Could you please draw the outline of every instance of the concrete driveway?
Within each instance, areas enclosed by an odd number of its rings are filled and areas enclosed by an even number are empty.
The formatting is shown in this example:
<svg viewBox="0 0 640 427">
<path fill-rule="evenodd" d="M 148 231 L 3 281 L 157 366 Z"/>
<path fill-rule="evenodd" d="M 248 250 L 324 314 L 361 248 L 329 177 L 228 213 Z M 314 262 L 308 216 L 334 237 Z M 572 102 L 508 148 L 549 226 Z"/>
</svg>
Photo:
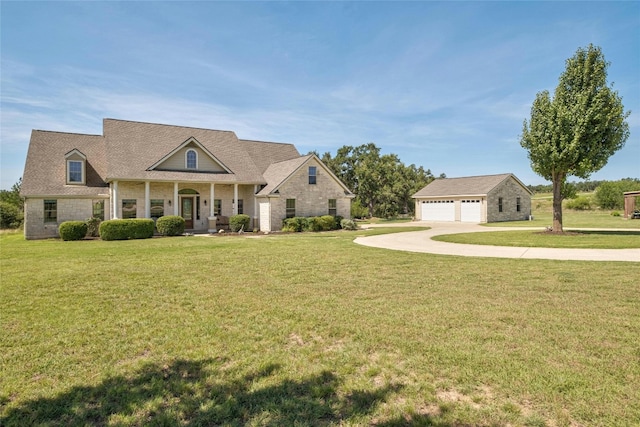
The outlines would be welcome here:
<svg viewBox="0 0 640 427">
<path fill-rule="evenodd" d="M 407 226 L 426 226 L 432 228 L 425 231 L 416 231 L 355 238 L 355 243 L 366 246 L 396 250 L 447 255 L 483 257 L 565 260 L 594 261 L 621 261 L 640 262 L 640 249 L 575 249 L 514 247 L 462 244 L 435 241 L 430 238 L 437 235 L 476 232 L 486 232 L 522 230 L 543 230 L 538 227 L 485 227 L 477 224 L 438 222 L 412 222 L 393 225 L 398 227 Z M 374 225 L 367 227 L 387 227 L 392 225 Z"/>
</svg>

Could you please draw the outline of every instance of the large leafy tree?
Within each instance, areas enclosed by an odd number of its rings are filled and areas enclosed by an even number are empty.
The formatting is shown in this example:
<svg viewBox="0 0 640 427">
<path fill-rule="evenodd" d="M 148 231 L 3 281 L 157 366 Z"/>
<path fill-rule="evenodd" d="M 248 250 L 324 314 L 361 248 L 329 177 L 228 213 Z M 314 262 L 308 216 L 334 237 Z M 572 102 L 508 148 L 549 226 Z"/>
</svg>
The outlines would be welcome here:
<svg viewBox="0 0 640 427">
<path fill-rule="evenodd" d="M 566 69 L 561 75 L 552 100 L 548 91 L 538 92 L 531 108 L 531 116 L 528 123 L 525 119 L 520 140 L 521 147 L 527 149 L 533 171 L 553 183 L 553 232 L 562 232 L 562 201 L 566 194 L 566 182 L 568 176 L 575 176 L 586 179 L 593 173 L 601 169 L 612 155 L 623 146 L 630 134 L 626 119 L 630 113 L 624 111 L 621 98 L 612 87 L 607 86 L 607 69 L 609 65 L 599 47 L 590 45 L 586 48 L 579 48 L 574 56 L 566 60 Z"/>
<path fill-rule="evenodd" d="M 414 205 L 411 197 L 414 193 L 434 179 L 430 170 L 413 165 L 405 166 L 396 154 L 380 155 L 380 148 L 373 143 L 356 146 L 344 146 L 338 149 L 335 158 L 328 152 L 322 156 L 322 160 L 357 196 L 356 201 L 367 209 L 369 216 L 393 217 L 400 213 L 412 213 Z"/>
</svg>

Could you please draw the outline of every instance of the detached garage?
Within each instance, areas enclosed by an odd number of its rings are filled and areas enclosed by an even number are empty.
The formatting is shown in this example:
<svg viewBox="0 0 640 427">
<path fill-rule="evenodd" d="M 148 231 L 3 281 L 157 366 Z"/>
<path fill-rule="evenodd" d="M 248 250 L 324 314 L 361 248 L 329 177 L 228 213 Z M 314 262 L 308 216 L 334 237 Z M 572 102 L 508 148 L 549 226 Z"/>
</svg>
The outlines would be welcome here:
<svg viewBox="0 0 640 427">
<path fill-rule="evenodd" d="M 437 179 L 413 195 L 416 203 L 416 219 L 426 221 L 472 222 L 476 223 L 527 220 L 531 212 L 531 192 L 514 174 L 501 174 L 484 176 Z"/>
</svg>

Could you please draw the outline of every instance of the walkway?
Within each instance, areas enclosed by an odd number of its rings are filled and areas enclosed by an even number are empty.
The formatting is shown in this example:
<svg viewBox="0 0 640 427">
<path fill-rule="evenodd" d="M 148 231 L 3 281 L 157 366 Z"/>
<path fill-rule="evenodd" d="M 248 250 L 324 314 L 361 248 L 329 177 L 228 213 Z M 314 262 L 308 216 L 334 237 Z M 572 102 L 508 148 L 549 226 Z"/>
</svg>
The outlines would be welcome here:
<svg viewBox="0 0 640 427">
<path fill-rule="evenodd" d="M 512 247 L 463 244 L 434 241 L 430 238 L 437 235 L 477 232 L 486 232 L 524 230 L 542 230 L 538 227 L 487 227 L 476 224 L 460 223 L 428 222 L 412 222 L 393 225 L 397 227 L 406 226 L 418 226 L 433 227 L 428 230 L 389 234 L 356 238 L 355 243 L 367 246 L 394 250 L 449 255 L 480 257 L 509 258 L 593 261 L 621 261 L 640 262 L 640 248 L 630 249 L 581 249 Z M 368 227 L 383 227 L 382 224 Z"/>
</svg>

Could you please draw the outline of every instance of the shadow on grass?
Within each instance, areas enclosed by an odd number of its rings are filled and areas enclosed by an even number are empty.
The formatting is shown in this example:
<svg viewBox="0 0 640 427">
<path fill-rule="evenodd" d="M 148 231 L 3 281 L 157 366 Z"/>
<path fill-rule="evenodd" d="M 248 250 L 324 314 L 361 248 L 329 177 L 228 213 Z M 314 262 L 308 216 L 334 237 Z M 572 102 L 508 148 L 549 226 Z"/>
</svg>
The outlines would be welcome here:
<svg viewBox="0 0 640 427">
<path fill-rule="evenodd" d="M 636 236 L 640 237 L 640 231 L 630 230 L 613 230 L 609 231 L 605 230 L 576 230 L 575 233 L 582 234 L 592 235 L 615 236 Z"/>
<path fill-rule="evenodd" d="M 329 425 L 371 414 L 386 398 L 388 394 L 399 390 L 401 386 L 386 386 L 373 391 L 354 391 L 344 394 L 338 392 L 339 380 L 333 373 L 327 371 L 299 380 L 284 379 L 278 375 L 279 365 L 269 365 L 256 372 L 240 375 L 220 368 L 224 361 L 210 359 L 201 361 L 176 360 L 169 365 L 147 364 L 131 376 L 117 376 L 109 378 L 94 386 L 79 386 L 52 398 L 39 398 L 8 410 L 0 419 L 0 425 L 7 427 L 33 425 L 59 426 L 116 425 L 206 426 L 215 425 L 237 426 L 251 424 L 267 426 L 295 425 Z"/>
</svg>

